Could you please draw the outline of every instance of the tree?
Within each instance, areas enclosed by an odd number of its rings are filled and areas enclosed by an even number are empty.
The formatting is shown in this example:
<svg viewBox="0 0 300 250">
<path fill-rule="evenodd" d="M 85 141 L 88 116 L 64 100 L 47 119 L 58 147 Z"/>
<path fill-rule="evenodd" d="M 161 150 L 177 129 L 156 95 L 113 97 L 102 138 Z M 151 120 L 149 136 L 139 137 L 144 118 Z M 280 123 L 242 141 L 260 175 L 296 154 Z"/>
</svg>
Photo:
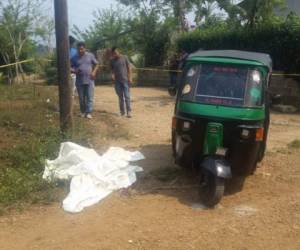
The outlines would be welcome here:
<svg viewBox="0 0 300 250">
<path fill-rule="evenodd" d="M 88 47 L 95 51 L 96 50 L 102 48 L 106 48 L 116 46 L 124 47 L 128 49 L 132 46 L 132 42 L 128 35 L 132 31 L 128 24 L 129 17 L 119 9 L 115 10 L 111 8 L 110 9 L 100 10 L 96 10 L 93 15 L 94 18 L 93 23 L 89 28 L 82 32 L 76 25 L 73 29 L 73 33 L 77 36 L 78 39 L 86 41 Z"/>
<path fill-rule="evenodd" d="M 261 21 L 265 21 L 268 20 L 274 16 L 274 12 L 275 8 L 282 8 L 285 6 L 286 2 L 285 0 L 243 0 L 242 2 L 237 5 L 241 8 L 242 17 L 243 16 L 249 26 L 252 27 L 257 23 Z"/>
<path fill-rule="evenodd" d="M 40 16 L 37 21 L 38 24 L 39 22 L 39 26 L 37 26 L 35 32 L 35 36 L 40 38 L 40 42 L 42 43 L 46 50 L 46 53 L 51 56 L 51 53 L 52 55 L 54 49 L 53 47 L 53 43 L 55 34 L 54 29 L 55 31 L 55 24 L 53 19 L 47 16 Z"/>
<path fill-rule="evenodd" d="M 229 20 L 234 21 L 244 22 L 247 26 L 253 27 L 260 22 L 267 21 L 274 17 L 274 10 L 277 8 L 284 8 L 286 5 L 286 0 L 244 0 L 237 4 L 235 1 L 229 0 L 218 0 L 219 6 L 227 12 L 229 16 Z"/>
<path fill-rule="evenodd" d="M 168 18 L 162 21 L 159 18 L 158 14 L 153 11 L 147 15 L 140 15 L 131 20 L 130 25 L 131 29 L 135 31 L 131 34 L 133 41 L 135 45 L 135 49 L 139 52 L 144 56 L 144 66 L 158 66 L 163 65 L 166 56 L 170 45 L 170 38 L 175 26 L 174 19 Z"/>
<path fill-rule="evenodd" d="M 198 26 L 202 24 L 202 27 L 207 27 L 218 24 L 219 23 L 223 21 L 222 16 L 222 14 L 216 12 L 220 9 L 218 2 L 215 0 L 194 0 L 193 3 L 194 3 L 193 10 L 194 8 L 195 17 L 195 21 Z"/>
<path fill-rule="evenodd" d="M 174 19 L 180 33 L 181 32 L 188 31 L 189 28 L 187 20 L 187 15 L 193 11 L 195 15 L 195 21 L 198 25 L 201 23 L 212 24 L 221 20 L 220 15 L 216 14 L 215 10 L 219 8 L 218 1 L 216 0 L 151 0 L 118 0 L 119 2 L 136 10 L 138 9 L 140 14 L 142 12 L 146 14 L 146 15 L 156 10 L 157 13 L 163 17 L 171 17 L 170 12 Z"/>
<path fill-rule="evenodd" d="M 188 24 L 187 26 L 186 16 L 188 12 L 192 9 L 192 2 L 194 1 L 182 0 L 165 0 L 164 3 L 164 4 L 168 4 L 172 7 L 174 16 L 175 18 L 180 31 L 182 32 L 188 30 Z"/>
<path fill-rule="evenodd" d="M 22 58 L 26 58 L 28 53 L 32 47 L 33 42 L 33 38 L 37 33 L 37 31 L 40 27 L 38 20 L 41 15 L 40 9 L 42 4 L 43 0 L 7 0 L 0 2 L 0 32 L 1 36 L 0 40 L 1 48 L 1 57 L 7 65 L 12 62 L 19 62 Z M 21 64 L 16 64 L 14 70 L 15 68 L 16 79 L 19 83 L 19 75 L 24 72 L 23 68 Z M 11 67 L 8 72 L 9 78 L 11 82 L 12 76 Z"/>
<path fill-rule="evenodd" d="M 148 15 L 146 16 L 152 15 L 155 11 L 155 14 L 166 17 L 169 16 L 169 12 L 172 11 L 174 17 L 177 25 L 180 31 L 187 31 L 188 28 L 186 18 L 187 13 L 192 10 L 192 7 L 195 0 L 118 0 L 119 2 L 136 10 L 137 10 L 140 15 Z"/>
<path fill-rule="evenodd" d="M 170 41 L 170 35 L 175 29 L 175 25 L 174 18 L 168 17 L 169 9 L 163 3 L 164 0 L 146 0 L 142 1 L 134 0 L 119 0 L 119 2 L 131 9 L 130 17 L 122 9 L 115 10 L 111 9 L 107 10 L 97 11 L 94 16 L 94 24 L 82 33 L 76 26 L 74 30 L 85 40 L 92 49 L 106 48 L 115 45 L 119 47 L 128 54 L 134 49 L 134 54 L 142 54 L 144 65 L 149 66 L 153 66 L 162 65 L 165 59 Z"/>
</svg>

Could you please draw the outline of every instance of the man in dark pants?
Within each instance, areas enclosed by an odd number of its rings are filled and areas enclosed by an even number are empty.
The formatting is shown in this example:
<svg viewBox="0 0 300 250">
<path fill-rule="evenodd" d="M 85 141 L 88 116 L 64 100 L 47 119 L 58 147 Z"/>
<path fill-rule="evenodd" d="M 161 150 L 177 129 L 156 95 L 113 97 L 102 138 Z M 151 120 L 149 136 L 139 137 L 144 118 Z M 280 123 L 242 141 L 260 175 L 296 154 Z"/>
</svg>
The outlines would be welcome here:
<svg viewBox="0 0 300 250">
<path fill-rule="evenodd" d="M 119 104 L 120 112 L 121 116 L 124 116 L 127 112 L 127 117 L 131 119 L 131 111 L 130 90 L 130 86 L 129 86 L 132 82 L 132 76 L 130 63 L 127 57 L 120 54 L 116 46 L 111 49 L 111 62 L 112 78 L 114 82 L 115 80 L 115 89 L 117 94 L 119 98 Z M 125 104 L 126 105 L 126 113 L 125 111 Z"/>
<path fill-rule="evenodd" d="M 71 60 L 72 70 L 76 75 L 76 87 L 78 92 L 80 104 L 81 116 L 90 119 L 92 118 L 91 114 L 93 109 L 94 95 L 94 79 L 95 81 L 97 71 L 99 67 L 99 63 L 98 62 L 93 54 L 86 51 L 86 45 L 82 42 L 78 42 L 77 47 L 78 53 Z"/>
<path fill-rule="evenodd" d="M 170 87 L 177 87 L 177 81 L 178 71 L 179 63 L 179 59 L 177 54 L 174 54 L 171 59 L 170 62 L 169 68 L 170 72 L 169 71 L 170 79 Z"/>
</svg>

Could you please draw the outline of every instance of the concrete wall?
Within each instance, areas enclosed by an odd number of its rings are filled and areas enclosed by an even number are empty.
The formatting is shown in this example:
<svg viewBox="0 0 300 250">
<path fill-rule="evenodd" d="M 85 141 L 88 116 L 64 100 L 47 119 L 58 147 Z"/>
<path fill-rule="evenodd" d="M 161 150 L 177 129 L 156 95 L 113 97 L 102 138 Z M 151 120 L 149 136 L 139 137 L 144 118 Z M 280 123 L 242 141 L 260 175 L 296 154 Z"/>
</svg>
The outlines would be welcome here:
<svg viewBox="0 0 300 250">
<path fill-rule="evenodd" d="M 292 105 L 300 109 L 300 77 L 291 77 L 277 76 L 273 76 L 271 80 L 270 85 L 269 91 L 273 94 L 278 94 L 282 95 L 283 104 L 290 105 Z M 273 72 L 276 73 L 283 73 L 281 72 Z"/>
</svg>

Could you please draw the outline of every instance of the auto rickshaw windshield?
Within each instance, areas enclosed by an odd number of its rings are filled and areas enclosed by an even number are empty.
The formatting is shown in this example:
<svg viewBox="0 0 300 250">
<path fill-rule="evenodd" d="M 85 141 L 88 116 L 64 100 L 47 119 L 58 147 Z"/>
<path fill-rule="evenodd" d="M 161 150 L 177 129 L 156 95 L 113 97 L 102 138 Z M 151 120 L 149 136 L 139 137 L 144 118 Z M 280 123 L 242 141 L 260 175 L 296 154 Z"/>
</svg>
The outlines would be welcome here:
<svg viewBox="0 0 300 250">
<path fill-rule="evenodd" d="M 262 105 L 262 94 L 263 88 L 262 83 L 263 77 L 260 71 L 257 69 L 252 68 L 248 66 L 226 66 L 219 64 L 204 64 L 200 65 L 195 65 L 190 67 L 186 72 L 184 79 L 184 85 L 182 91 L 182 100 L 191 98 L 195 101 L 200 103 L 220 105 L 231 106 L 256 107 Z"/>
</svg>

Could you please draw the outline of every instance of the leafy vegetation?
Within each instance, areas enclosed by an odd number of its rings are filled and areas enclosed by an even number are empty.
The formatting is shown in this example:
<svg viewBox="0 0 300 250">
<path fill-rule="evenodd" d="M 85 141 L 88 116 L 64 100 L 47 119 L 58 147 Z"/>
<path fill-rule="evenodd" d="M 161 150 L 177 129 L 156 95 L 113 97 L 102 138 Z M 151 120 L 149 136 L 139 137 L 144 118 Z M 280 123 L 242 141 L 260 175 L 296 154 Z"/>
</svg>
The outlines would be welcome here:
<svg viewBox="0 0 300 250">
<path fill-rule="evenodd" d="M 42 9 L 44 0 L 5 0 L 0 2 L 0 64 L 8 64 L 17 62 L 34 57 L 38 48 L 37 41 L 39 40 L 47 44 L 51 43 L 53 32 L 53 21 L 48 17 L 43 14 Z M 6 68 L 2 71 L 7 77 L 11 84 L 14 80 L 18 83 L 22 80 L 21 76 L 24 76 L 24 73 L 33 71 L 32 64 L 22 65 L 23 64 L 18 64 L 13 67 Z"/>
<path fill-rule="evenodd" d="M 274 68 L 278 70 L 283 70 L 293 72 L 298 72 L 300 65 L 300 46 L 298 41 L 300 40 L 300 17 L 291 14 L 286 20 L 281 20 L 277 22 L 269 23 L 263 23 L 256 27 L 255 29 L 243 27 L 232 27 L 228 24 L 223 24 L 207 29 L 198 30 L 190 33 L 183 34 L 178 41 L 178 47 L 186 50 L 190 52 L 200 49 L 236 49 L 269 53 L 274 61 Z"/>
<path fill-rule="evenodd" d="M 275 10 L 282 11 L 286 6 L 286 0 L 244 0 L 237 2 L 238 1 L 224 0 L 220 0 L 218 1 L 220 8 L 227 12 L 229 17 L 227 20 L 232 24 L 244 24 L 253 28 L 261 23 L 273 21 L 276 17 L 274 11 Z"/>
<path fill-rule="evenodd" d="M 53 87 L 46 87 L 42 86 L 33 88 L 32 86 L 19 87 L 0 86 L 1 95 L 0 104 L 0 131 L 1 135 L 0 142 L 0 210 L 5 210 L 13 205 L 27 203 L 31 203 L 50 202 L 59 198 L 59 194 L 63 192 L 63 189 L 57 189 L 58 183 L 51 184 L 46 182 L 42 179 L 42 175 L 45 163 L 45 159 L 52 159 L 56 157 L 58 152 L 60 143 L 64 140 L 72 139 L 74 141 L 84 145 L 90 135 L 83 129 L 83 125 L 79 120 L 70 138 L 63 139 L 60 135 L 58 121 L 58 113 L 55 112 L 56 108 L 56 91 L 53 91 Z"/>
<path fill-rule="evenodd" d="M 245 0 L 241 1 L 223 0 L 144 0 L 117 0 L 123 5 L 127 7 L 127 11 L 123 9 L 112 9 L 96 12 L 94 22 L 85 32 L 75 28 L 75 33 L 88 42 L 89 46 L 94 50 L 107 48 L 115 45 L 121 47 L 126 54 L 133 55 L 141 55 L 143 64 L 138 66 L 162 66 L 166 64 L 170 55 L 180 48 L 192 52 L 201 48 L 206 49 L 241 49 L 252 50 L 270 53 L 275 60 L 275 67 L 282 70 L 294 70 L 299 66 L 298 51 L 298 46 L 294 46 L 299 39 L 299 17 L 291 13 L 287 19 L 280 17 L 275 14 L 285 9 L 286 5 L 286 0 Z M 192 13 L 195 17 L 195 31 L 191 32 L 187 20 L 187 16 Z M 178 36 L 180 40 L 176 43 Z"/>
</svg>

